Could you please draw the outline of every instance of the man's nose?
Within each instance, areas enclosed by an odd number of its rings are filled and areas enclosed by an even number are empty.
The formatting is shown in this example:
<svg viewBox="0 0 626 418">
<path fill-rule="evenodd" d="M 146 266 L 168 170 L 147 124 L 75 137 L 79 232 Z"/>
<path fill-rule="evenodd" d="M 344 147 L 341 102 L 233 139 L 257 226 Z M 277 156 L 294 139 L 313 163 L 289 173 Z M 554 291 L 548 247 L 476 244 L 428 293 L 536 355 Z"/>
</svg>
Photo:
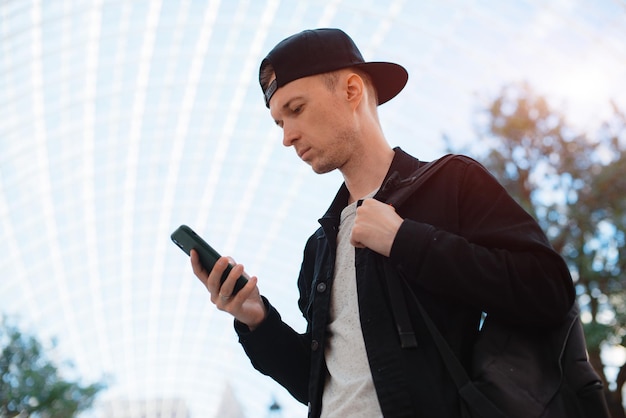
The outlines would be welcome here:
<svg viewBox="0 0 626 418">
<path fill-rule="evenodd" d="M 294 142 L 298 139 L 299 136 L 293 126 L 286 124 L 283 127 L 283 145 L 286 147 L 292 146 Z"/>
</svg>

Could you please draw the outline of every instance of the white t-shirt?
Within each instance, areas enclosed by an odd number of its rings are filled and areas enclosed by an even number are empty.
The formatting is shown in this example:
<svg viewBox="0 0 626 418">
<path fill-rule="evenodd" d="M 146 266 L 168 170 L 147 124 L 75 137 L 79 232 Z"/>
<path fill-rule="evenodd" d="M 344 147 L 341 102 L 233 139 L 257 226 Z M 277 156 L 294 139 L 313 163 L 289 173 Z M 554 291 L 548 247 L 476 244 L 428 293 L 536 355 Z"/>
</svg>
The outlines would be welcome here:
<svg viewBox="0 0 626 418">
<path fill-rule="evenodd" d="M 325 357 L 329 373 L 323 393 L 321 418 L 380 418 L 382 414 L 374 386 L 368 361 L 360 322 L 355 269 L 355 248 L 349 243 L 356 212 L 356 201 L 342 211 L 337 243 L 337 255 L 331 296 L 330 319 Z M 374 196 L 374 192 L 367 196 Z"/>
</svg>

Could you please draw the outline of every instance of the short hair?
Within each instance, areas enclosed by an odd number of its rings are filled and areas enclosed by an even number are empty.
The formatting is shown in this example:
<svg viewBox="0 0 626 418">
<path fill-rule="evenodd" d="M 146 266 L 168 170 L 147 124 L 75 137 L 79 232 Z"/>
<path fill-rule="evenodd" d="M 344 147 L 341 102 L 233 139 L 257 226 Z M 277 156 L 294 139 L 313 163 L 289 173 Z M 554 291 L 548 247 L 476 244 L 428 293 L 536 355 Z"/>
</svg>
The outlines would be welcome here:
<svg viewBox="0 0 626 418">
<path fill-rule="evenodd" d="M 266 91 L 269 86 L 270 82 L 271 82 L 275 72 L 272 64 L 268 61 L 264 61 L 264 63 L 260 70 L 259 76 L 259 80 L 262 87 L 263 91 Z"/>
</svg>

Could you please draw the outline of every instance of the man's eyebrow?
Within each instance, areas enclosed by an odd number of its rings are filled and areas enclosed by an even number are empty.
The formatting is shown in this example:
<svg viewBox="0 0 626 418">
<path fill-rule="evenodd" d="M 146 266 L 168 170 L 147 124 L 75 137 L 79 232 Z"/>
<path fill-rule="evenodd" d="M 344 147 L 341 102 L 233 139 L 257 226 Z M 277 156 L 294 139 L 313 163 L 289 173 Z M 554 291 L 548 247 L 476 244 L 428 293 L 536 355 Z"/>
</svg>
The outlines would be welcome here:
<svg viewBox="0 0 626 418">
<path fill-rule="evenodd" d="M 288 109 L 293 102 L 297 100 L 304 99 L 304 96 L 295 96 L 287 101 L 282 107 L 283 110 Z"/>
<path fill-rule="evenodd" d="M 284 104 L 282 105 L 281 109 L 284 110 L 289 110 L 290 107 L 293 102 L 301 99 L 305 99 L 305 97 L 303 96 L 295 96 L 290 99 Z M 282 126 L 282 120 L 274 119 L 275 124 L 279 126 Z"/>
</svg>

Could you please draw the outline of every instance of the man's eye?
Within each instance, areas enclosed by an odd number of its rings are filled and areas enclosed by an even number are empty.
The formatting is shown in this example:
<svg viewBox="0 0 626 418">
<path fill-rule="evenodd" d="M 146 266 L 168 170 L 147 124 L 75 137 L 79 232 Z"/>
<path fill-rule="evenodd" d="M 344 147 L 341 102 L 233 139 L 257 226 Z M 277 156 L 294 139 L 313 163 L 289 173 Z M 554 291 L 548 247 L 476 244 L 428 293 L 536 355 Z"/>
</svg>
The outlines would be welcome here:
<svg viewBox="0 0 626 418">
<path fill-rule="evenodd" d="M 301 113 L 303 106 L 301 105 L 299 106 L 298 106 L 292 109 L 292 113 L 296 114 Z"/>
</svg>

